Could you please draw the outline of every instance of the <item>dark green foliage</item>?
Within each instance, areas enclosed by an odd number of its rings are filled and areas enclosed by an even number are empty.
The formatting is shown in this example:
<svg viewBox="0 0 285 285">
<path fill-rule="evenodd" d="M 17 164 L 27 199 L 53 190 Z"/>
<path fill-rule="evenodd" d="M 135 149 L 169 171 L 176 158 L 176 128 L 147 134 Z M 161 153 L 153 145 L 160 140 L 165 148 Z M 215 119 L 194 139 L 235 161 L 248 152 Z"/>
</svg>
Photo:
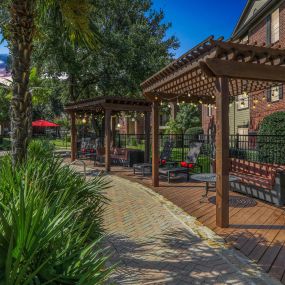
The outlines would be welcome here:
<svg viewBox="0 0 285 285">
<path fill-rule="evenodd" d="M 197 137 L 202 134 L 204 133 L 204 131 L 202 127 L 191 127 L 193 128 L 189 128 L 186 132 L 186 135 L 193 136 L 193 137 Z"/>
<path fill-rule="evenodd" d="M 27 159 L 24 163 L 13 168 L 10 157 L 6 157 L 1 161 L 0 174 L 0 198 L 1 202 L 0 209 L 0 284 L 10 285 L 50 284 L 56 285 L 63 284 L 88 284 L 92 285 L 103 284 L 110 272 L 105 266 L 106 258 L 106 253 L 100 242 L 102 235 L 102 208 L 106 202 L 102 192 L 108 186 L 108 182 L 101 178 L 97 178 L 87 181 L 68 167 L 63 165 L 61 160 L 54 157 L 50 151 L 50 147 L 38 141 L 31 144 Z"/>
<path fill-rule="evenodd" d="M 258 133 L 258 139 L 257 143 L 259 160 L 262 162 L 271 163 L 285 164 L 285 145 L 284 141 L 285 133 L 285 112 L 276 112 L 264 118 L 260 126 Z"/>
<path fill-rule="evenodd" d="M 175 120 L 170 120 L 168 124 L 167 123 L 168 128 L 165 133 L 174 134 L 184 134 L 191 128 L 200 126 L 200 114 L 199 109 L 195 106 L 191 104 L 181 104 L 179 107 L 179 111 L 177 115 Z"/>
</svg>

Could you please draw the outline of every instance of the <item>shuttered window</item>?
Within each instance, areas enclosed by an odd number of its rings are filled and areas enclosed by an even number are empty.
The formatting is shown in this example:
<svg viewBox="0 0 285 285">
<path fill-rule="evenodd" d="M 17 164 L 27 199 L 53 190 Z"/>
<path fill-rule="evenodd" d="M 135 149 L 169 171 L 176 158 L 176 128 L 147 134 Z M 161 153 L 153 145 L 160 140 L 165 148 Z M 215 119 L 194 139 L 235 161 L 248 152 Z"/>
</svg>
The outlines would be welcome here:
<svg viewBox="0 0 285 285">
<path fill-rule="evenodd" d="M 270 102 L 276 102 L 280 100 L 281 99 L 283 99 L 283 85 L 278 85 L 280 86 L 275 86 L 270 88 L 270 89 L 267 90 L 267 101 Z"/>
<path fill-rule="evenodd" d="M 279 41 L 279 33 L 280 35 L 279 28 L 279 9 L 278 9 L 274 11 L 271 16 L 271 43 L 277 43 L 275 42 Z"/>
<path fill-rule="evenodd" d="M 242 94 L 244 95 L 239 95 L 238 97 L 237 106 L 238 110 L 240 110 L 247 109 L 249 106 L 249 99 L 247 94 Z"/>
</svg>

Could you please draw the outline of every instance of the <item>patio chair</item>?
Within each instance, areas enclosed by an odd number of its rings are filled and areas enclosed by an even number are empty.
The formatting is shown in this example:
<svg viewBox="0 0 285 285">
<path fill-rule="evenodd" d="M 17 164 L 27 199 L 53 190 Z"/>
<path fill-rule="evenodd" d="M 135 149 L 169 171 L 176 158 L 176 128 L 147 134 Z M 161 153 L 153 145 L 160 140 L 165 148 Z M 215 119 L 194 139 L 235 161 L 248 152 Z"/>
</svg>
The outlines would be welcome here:
<svg viewBox="0 0 285 285">
<path fill-rule="evenodd" d="M 160 155 L 159 166 L 165 166 L 169 164 L 174 164 L 174 163 L 170 161 L 171 156 L 174 145 L 175 144 L 171 141 L 166 141 L 164 145 L 163 149 Z M 148 173 L 151 173 L 152 169 L 152 164 L 150 163 L 142 163 L 138 164 L 134 164 L 133 167 L 134 174 L 136 174 L 138 172 L 144 176 L 145 176 L 146 172 L 146 170 L 149 170 Z"/>
<path fill-rule="evenodd" d="M 197 162 L 201 151 L 202 143 L 198 142 L 196 142 L 190 144 L 190 149 L 188 153 L 185 161 L 180 162 L 180 165 L 172 167 L 169 167 L 159 168 L 159 174 L 163 176 L 166 176 L 169 184 L 170 182 L 171 177 L 175 177 L 179 174 L 186 174 L 187 176 L 187 180 L 188 182 L 190 177 L 190 173 L 197 165 L 200 169 L 200 171 L 202 171 L 202 167 Z"/>
</svg>

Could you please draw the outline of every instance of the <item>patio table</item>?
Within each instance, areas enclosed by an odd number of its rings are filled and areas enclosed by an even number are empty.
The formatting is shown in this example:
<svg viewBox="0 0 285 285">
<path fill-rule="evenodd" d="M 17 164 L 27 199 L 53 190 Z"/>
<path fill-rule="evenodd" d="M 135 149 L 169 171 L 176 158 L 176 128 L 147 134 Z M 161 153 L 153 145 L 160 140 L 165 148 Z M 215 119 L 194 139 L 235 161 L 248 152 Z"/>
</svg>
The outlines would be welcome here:
<svg viewBox="0 0 285 285">
<path fill-rule="evenodd" d="M 197 174 L 191 175 L 191 179 L 197 181 L 201 182 L 205 182 L 206 184 L 206 192 L 204 196 L 203 194 L 203 197 L 207 197 L 208 196 L 209 188 L 209 184 L 212 183 L 216 184 L 216 174 L 214 173 L 204 173 L 200 174 Z M 239 178 L 235 176 L 231 175 L 229 175 L 229 182 L 235 182 L 239 180 Z"/>
</svg>

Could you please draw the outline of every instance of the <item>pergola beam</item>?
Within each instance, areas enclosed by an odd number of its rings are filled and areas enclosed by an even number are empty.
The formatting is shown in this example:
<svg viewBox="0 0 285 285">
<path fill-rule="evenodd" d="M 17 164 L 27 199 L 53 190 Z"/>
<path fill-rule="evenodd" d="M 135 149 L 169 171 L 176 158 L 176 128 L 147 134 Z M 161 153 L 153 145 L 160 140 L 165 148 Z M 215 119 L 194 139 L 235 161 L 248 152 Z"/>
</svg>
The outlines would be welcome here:
<svg viewBox="0 0 285 285">
<path fill-rule="evenodd" d="M 223 76 L 227 76 L 231 78 L 253 80 L 265 81 L 274 82 L 285 82 L 285 67 L 281 66 L 276 66 L 264 64 L 257 64 L 241 62 L 229 61 L 218 59 L 206 59 L 206 63 L 212 72 L 218 77 Z"/>
</svg>

